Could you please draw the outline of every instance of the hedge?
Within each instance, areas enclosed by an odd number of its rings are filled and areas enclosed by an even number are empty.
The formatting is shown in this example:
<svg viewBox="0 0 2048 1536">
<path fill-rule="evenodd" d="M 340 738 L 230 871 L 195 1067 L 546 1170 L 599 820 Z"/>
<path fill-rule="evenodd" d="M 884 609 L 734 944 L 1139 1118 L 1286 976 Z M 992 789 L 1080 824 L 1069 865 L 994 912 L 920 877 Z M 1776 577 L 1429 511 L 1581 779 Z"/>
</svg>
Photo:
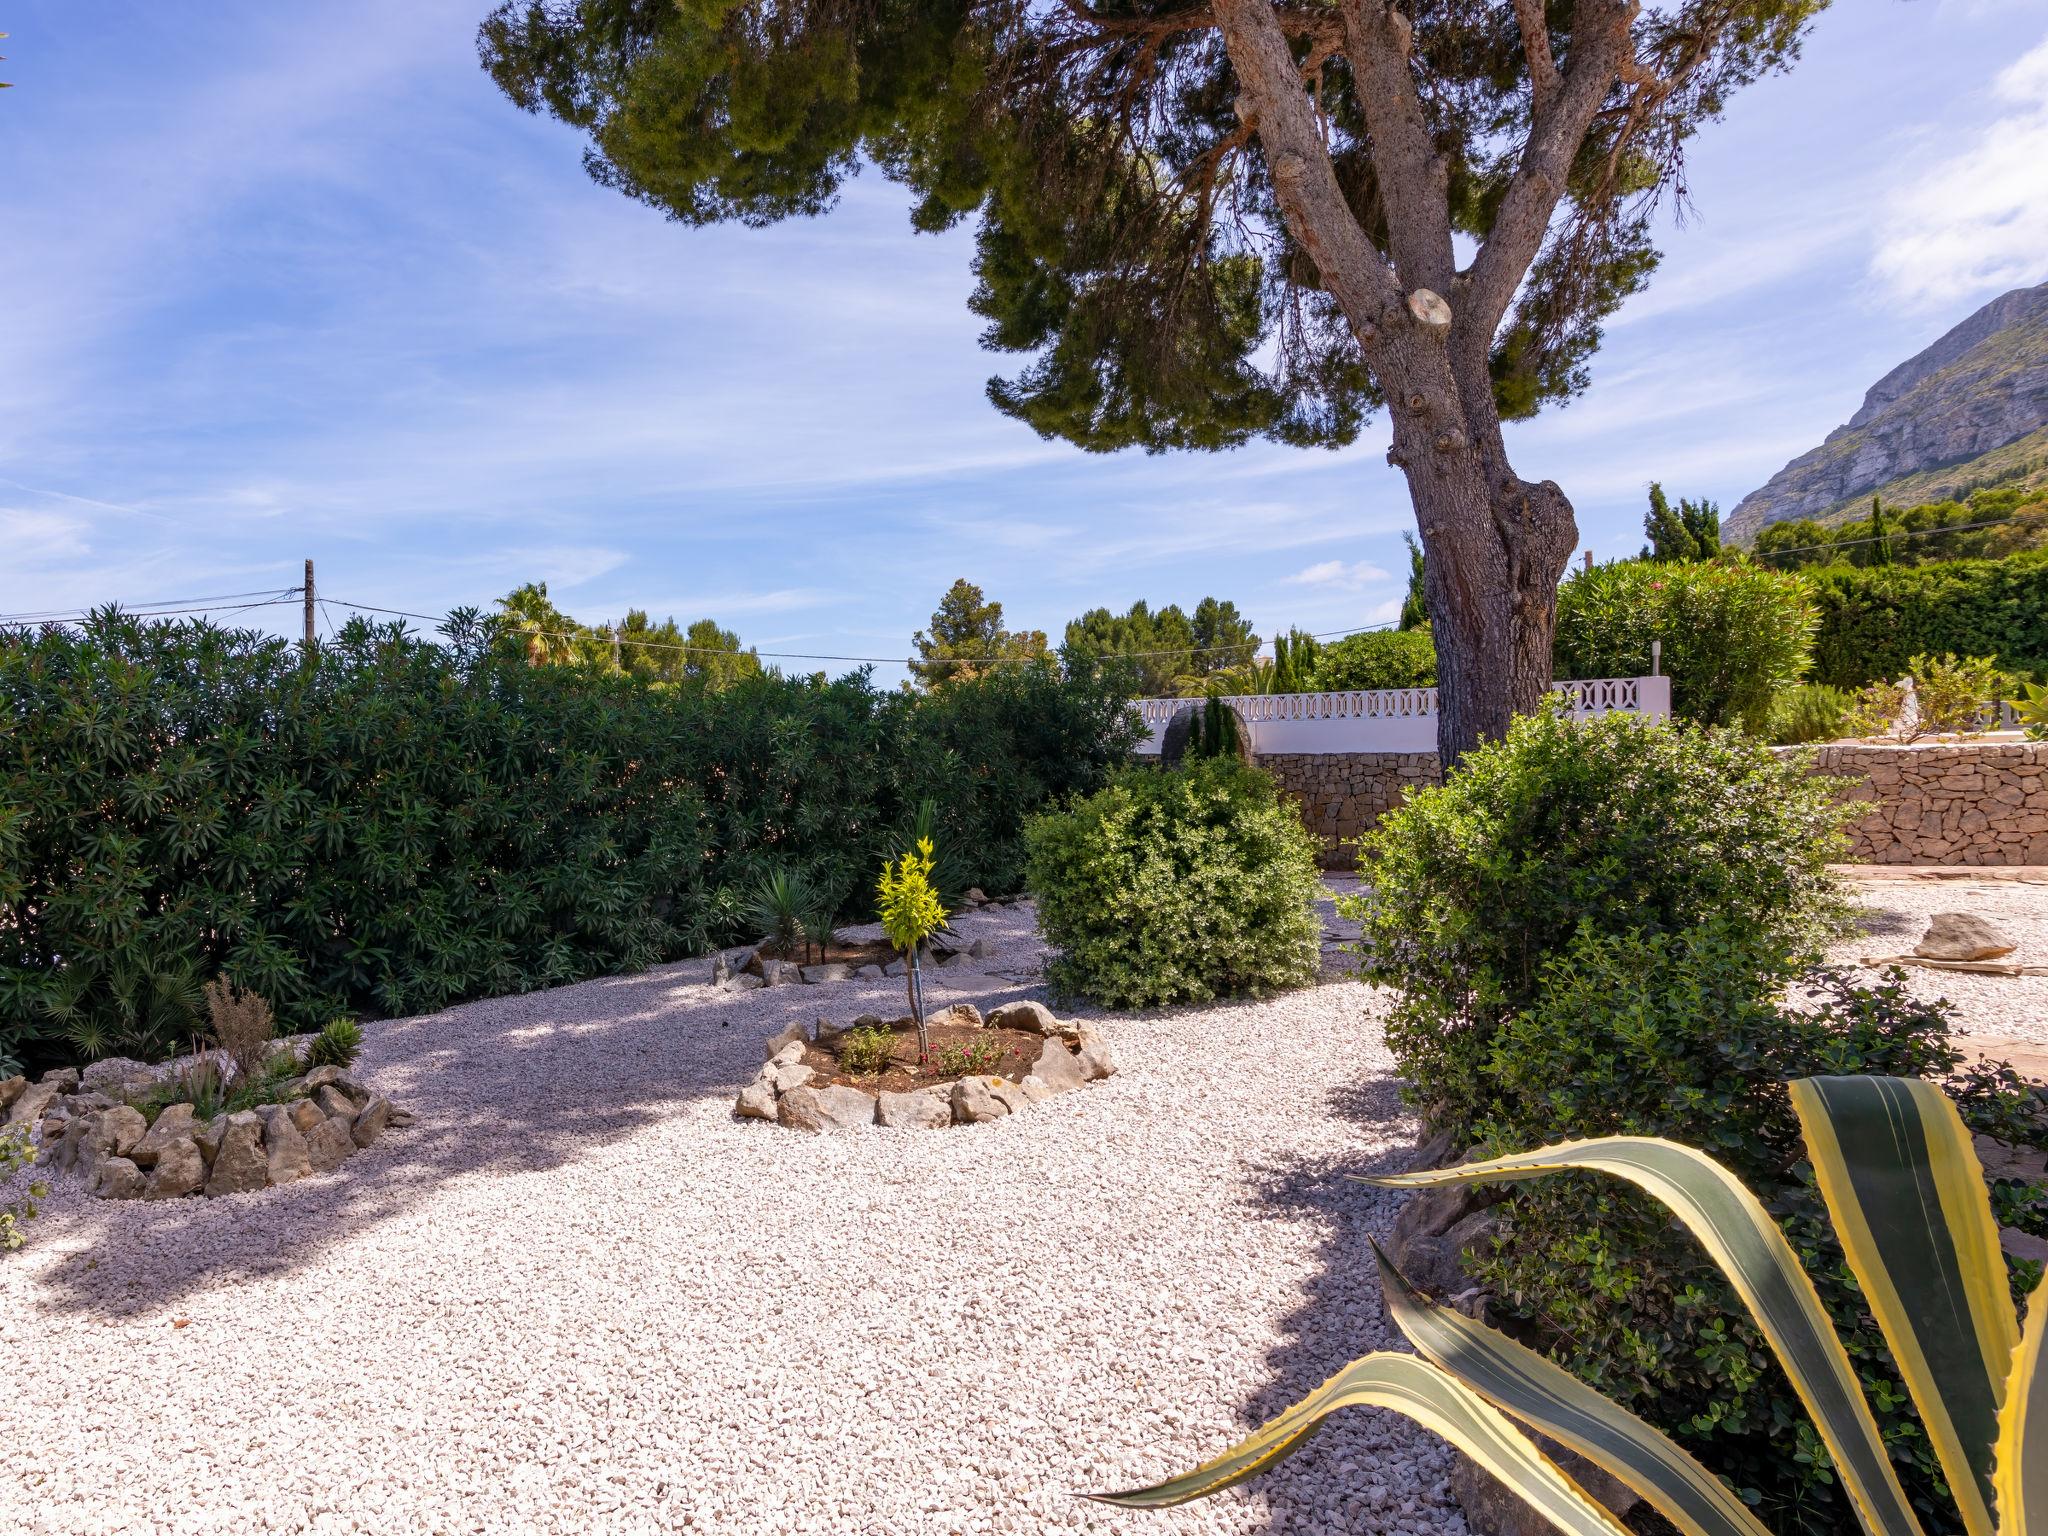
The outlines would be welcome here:
<svg viewBox="0 0 2048 1536">
<path fill-rule="evenodd" d="M 1431 631 L 1426 627 L 1409 630 L 1368 631 L 1348 636 L 1321 648 L 1314 666 L 1314 687 L 1323 691 L 1394 689 L 1433 686 L 1436 682 L 1436 656 Z"/>
<path fill-rule="evenodd" d="M 849 921 L 864 915 L 877 866 L 922 796 L 938 800 L 940 839 L 960 856 L 963 879 L 995 892 L 1020 885 L 1025 819 L 1049 803 L 1096 788 L 1126 757 L 1135 726 L 1115 670 L 1066 678 L 1051 664 L 1011 669 L 925 697 L 876 689 L 863 671 L 832 681 L 761 676 L 709 695 L 497 656 L 474 614 L 451 619 L 444 643 L 358 621 L 308 659 L 274 637 L 104 615 L 78 630 L 0 633 L 0 1057 L 34 1064 L 108 1053 L 163 1054 L 186 1042 L 200 982 L 223 971 L 269 998 L 284 1030 L 315 1029 L 338 1011 L 401 1014 L 673 959 L 745 936 L 740 915 L 749 888 L 778 864 L 845 893 Z"/>
<path fill-rule="evenodd" d="M 1915 654 L 1944 654 L 1993 656 L 2005 669 L 2038 677 L 2048 674 L 2048 549 L 1991 560 L 1958 560 L 1912 567 L 1855 568 L 1838 566 L 1805 573 L 1820 616 L 1810 677 L 1816 682 L 1844 688 L 1902 676 Z"/>
</svg>

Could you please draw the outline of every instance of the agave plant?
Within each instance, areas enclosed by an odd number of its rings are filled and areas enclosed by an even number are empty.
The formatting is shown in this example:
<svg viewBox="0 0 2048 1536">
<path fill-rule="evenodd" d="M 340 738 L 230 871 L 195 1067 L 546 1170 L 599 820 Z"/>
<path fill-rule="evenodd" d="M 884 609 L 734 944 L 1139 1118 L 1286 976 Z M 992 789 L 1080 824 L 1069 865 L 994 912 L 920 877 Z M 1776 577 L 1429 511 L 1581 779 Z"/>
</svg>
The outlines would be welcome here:
<svg viewBox="0 0 2048 1536">
<path fill-rule="evenodd" d="M 2038 1369 L 2048 1325 L 2048 1305 L 2029 1306 L 2024 1332 L 2017 1319 L 1983 1173 L 1960 1115 L 1941 1091 L 1919 1080 L 1871 1076 L 1806 1078 L 1789 1085 L 1813 1169 L 1841 1246 L 1909 1391 L 1956 1501 L 1955 1517 L 1970 1536 L 2025 1536 L 2029 1512 L 2048 1518 L 2048 1381 Z M 1097 1497 L 1127 1507 L 1164 1507 L 1208 1495 L 1267 1469 L 1300 1447 L 1331 1412 L 1357 1405 L 1390 1408 L 1443 1435 L 1562 1530 L 1580 1536 L 1625 1536 L 1625 1529 L 1517 1426 L 1517 1421 L 1576 1452 L 1629 1486 L 1688 1536 L 1770 1536 L 1735 1493 L 1667 1436 L 1528 1348 L 1419 1294 L 1378 1254 L 1388 1311 L 1420 1355 L 1380 1352 L 1361 1358 L 1224 1455 L 1160 1485 Z M 1863 1528 L 1874 1536 L 1920 1536 L 1923 1527 L 1899 1481 L 1853 1367 L 1799 1259 L 1764 1206 L 1723 1166 L 1699 1151 L 1662 1139 L 1610 1136 L 1442 1170 L 1366 1181 L 1390 1188 L 1534 1179 L 1562 1169 L 1602 1172 L 1626 1179 L 1668 1206 L 1728 1276 L 1788 1374 L 1825 1442 Z"/>
<path fill-rule="evenodd" d="M 765 874 L 755 889 L 747 906 L 746 915 L 785 959 L 793 957 L 799 944 L 805 942 L 808 931 L 807 923 L 813 916 L 814 897 L 809 882 L 799 870 L 775 869 Z"/>
</svg>

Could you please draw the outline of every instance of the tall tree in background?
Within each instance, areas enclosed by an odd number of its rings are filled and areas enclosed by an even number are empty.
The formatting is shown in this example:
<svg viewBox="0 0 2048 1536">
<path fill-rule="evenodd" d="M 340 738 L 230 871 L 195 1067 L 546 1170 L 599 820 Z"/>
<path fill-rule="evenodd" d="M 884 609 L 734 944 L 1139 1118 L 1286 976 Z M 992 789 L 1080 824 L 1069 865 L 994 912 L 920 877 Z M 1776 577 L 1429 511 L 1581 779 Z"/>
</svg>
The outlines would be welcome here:
<svg viewBox="0 0 2048 1536">
<path fill-rule="evenodd" d="M 985 345 L 1030 356 L 1018 374 L 990 382 L 991 401 L 1041 432 L 1093 449 L 1227 448 L 1259 435 L 1298 445 L 1340 445 L 1385 405 L 1423 539 L 1441 686 L 1440 741 L 1448 761 L 1534 705 L 1549 683 L 1555 588 L 1577 539 L 1571 505 L 1555 483 L 1524 481 L 1509 464 L 1500 424 L 1583 390 L 1602 321 L 1652 270 L 1651 207 L 1681 181 L 1684 145 L 1740 86 L 1790 62 L 1819 0 L 1403 0 L 916 0 L 850 5 L 841 0 L 505 0 L 480 29 L 482 62 L 514 102 L 585 130 L 592 175 L 690 225 L 820 215 L 865 159 L 915 192 L 914 226 L 930 231 L 977 219 L 975 311 L 988 320 Z"/>
<path fill-rule="evenodd" d="M 1233 601 L 1204 596 L 1196 608 L 1192 619 L 1193 645 L 1190 670 L 1200 676 L 1245 665 L 1251 661 L 1259 648 L 1259 637 L 1253 630 L 1251 622 L 1240 615 Z"/>
<path fill-rule="evenodd" d="M 1721 550 L 1720 515 L 1718 507 L 1710 500 L 1693 501 L 1684 499 L 1673 509 L 1659 482 L 1651 482 L 1648 492 L 1649 507 L 1644 524 L 1648 543 L 1639 558 L 1660 562 L 1699 561 L 1713 559 Z"/>
<path fill-rule="evenodd" d="M 1170 697 L 1181 691 L 1181 680 L 1195 672 L 1196 627 L 1177 604 L 1170 604 L 1154 612 L 1143 599 L 1133 602 L 1128 612 L 1119 616 L 1106 607 L 1092 609 L 1065 625 L 1064 642 L 1077 655 L 1128 657 L 1136 668 L 1140 693 L 1152 697 Z"/>
<path fill-rule="evenodd" d="M 1010 632 L 1004 628 L 1001 602 L 985 599 L 982 588 L 960 577 L 953 583 L 932 615 L 929 633 L 921 631 L 912 639 L 918 656 L 908 663 L 911 673 L 924 686 L 931 689 L 955 680 L 968 680 L 982 675 L 996 665 L 1046 656 L 1046 636 L 1040 631 Z"/>
<path fill-rule="evenodd" d="M 1399 614 L 1397 628 L 1404 631 L 1420 628 L 1428 623 L 1426 561 L 1422 547 L 1413 534 L 1404 531 L 1403 538 L 1408 550 L 1410 568 L 1407 588 Z"/>
</svg>

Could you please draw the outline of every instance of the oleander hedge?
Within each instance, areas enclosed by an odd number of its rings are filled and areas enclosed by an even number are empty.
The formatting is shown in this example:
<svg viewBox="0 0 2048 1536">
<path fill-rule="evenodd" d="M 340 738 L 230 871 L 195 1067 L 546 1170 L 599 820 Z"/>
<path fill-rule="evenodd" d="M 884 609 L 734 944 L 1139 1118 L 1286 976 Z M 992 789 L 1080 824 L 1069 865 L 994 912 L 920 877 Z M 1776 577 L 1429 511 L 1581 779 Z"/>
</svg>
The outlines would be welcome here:
<svg viewBox="0 0 2048 1536">
<path fill-rule="evenodd" d="M 849 921 L 867 915 L 873 872 L 922 797 L 937 799 L 942 841 L 959 856 L 962 882 L 1007 892 L 1021 883 L 1024 821 L 1046 805 L 1095 789 L 1129 754 L 1128 680 L 1113 670 L 1015 667 L 926 696 L 877 689 L 863 671 L 833 681 L 762 676 L 710 694 L 562 667 L 536 667 L 496 654 L 477 615 L 454 615 L 439 641 L 357 621 L 310 658 L 273 637 L 188 623 L 144 623 L 110 612 L 77 629 L 0 633 L 0 1065 L 173 1051 L 196 1029 L 198 985 L 223 970 L 272 1001 L 282 1030 L 314 1029 L 339 1011 L 394 1015 L 676 959 L 742 937 L 745 894 L 769 866 L 786 865 L 844 893 Z"/>
<path fill-rule="evenodd" d="M 2039 677 L 2048 672 L 2048 549 L 1996 559 L 1956 560 L 1909 567 L 1830 567 L 1805 573 L 1819 615 L 1810 680 L 1839 688 L 1904 676 L 1914 655 L 1991 656 L 2006 670 Z"/>
</svg>

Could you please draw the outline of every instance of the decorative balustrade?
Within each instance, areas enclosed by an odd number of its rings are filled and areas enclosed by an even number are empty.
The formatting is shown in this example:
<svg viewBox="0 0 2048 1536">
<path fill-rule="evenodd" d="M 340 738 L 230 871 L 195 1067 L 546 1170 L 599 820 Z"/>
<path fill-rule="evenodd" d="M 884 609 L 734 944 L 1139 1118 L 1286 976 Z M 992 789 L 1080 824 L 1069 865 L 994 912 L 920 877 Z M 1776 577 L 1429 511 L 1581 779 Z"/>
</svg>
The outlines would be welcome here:
<svg viewBox="0 0 2048 1536">
<path fill-rule="evenodd" d="M 1294 694 L 1231 696 L 1226 699 L 1246 725 L 1256 754 L 1389 753 L 1433 752 L 1436 748 L 1438 696 L 1435 687 Z M 1670 712 L 1670 682 L 1666 676 L 1560 682 L 1552 690 L 1567 697 L 1573 714 L 1589 717 L 1622 710 L 1660 719 Z M 1136 749 L 1141 753 L 1157 753 L 1160 733 L 1175 714 L 1197 700 L 1146 698 L 1134 705 L 1149 735 Z"/>
</svg>

